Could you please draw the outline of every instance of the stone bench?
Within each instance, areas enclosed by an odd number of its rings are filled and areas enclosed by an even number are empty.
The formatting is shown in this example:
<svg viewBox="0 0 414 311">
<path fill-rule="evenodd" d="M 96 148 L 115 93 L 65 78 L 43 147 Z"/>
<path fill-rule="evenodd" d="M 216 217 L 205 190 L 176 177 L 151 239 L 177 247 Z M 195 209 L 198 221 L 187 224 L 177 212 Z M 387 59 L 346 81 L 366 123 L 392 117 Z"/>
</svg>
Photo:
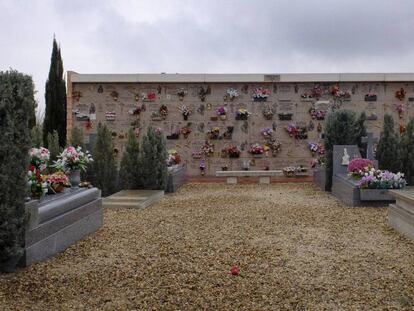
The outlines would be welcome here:
<svg viewBox="0 0 414 311">
<path fill-rule="evenodd" d="M 237 178 L 240 177 L 246 177 L 250 176 L 255 177 L 259 177 L 259 183 L 264 184 L 270 184 L 270 180 L 271 176 L 279 176 L 283 175 L 283 174 L 282 170 L 270 170 L 268 171 L 263 170 L 259 171 L 216 171 L 216 176 L 221 177 L 227 177 L 227 183 L 230 184 L 237 184 L 238 180 Z"/>
<path fill-rule="evenodd" d="M 414 240 L 414 187 L 408 187 L 402 190 L 388 190 L 396 199 L 396 204 L 390 204 L 388 210 L 388 224 L 392 227 L 397 231 L 413 240 Z"/>
</svg>

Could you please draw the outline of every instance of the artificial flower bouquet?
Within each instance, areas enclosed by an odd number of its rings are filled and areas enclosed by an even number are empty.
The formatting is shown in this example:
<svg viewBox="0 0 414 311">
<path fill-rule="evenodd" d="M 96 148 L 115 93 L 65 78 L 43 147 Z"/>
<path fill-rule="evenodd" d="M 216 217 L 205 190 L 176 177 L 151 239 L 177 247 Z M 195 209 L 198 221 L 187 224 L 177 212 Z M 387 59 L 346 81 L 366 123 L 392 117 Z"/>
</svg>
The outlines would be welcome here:
<svg viewBox="0 0 414 311">
<path fill-rule="evenodd" d="M 249 149 L 249 153 L 253 154 L 254 155 L 260 155 L 264 153 L 264 147 L 262 146 L 257 143 L 256 143 L 252 145 L 251 146 Z"/>
<path fill-rule="evenodd" d="M 258 87 L 253 90 L 253 100 L 256 101 L 266 101 L 267 99 L 270 95 L 270 90 L 263 87 Z"/>
<path fill-rule="evenodd" d="M 44 171 L 50 158 L 50 154 L 49 150 L 43 147 L 39 147 L 41 148 L 31 148 L 29 151 L 30 165 L 32 165 L 36 168 L 41 171 Z"/>
<path fill-rule="evenodd" d="M 362 158 L 356 158 L 352 160 L 349 162 L 347 170 L 348 170 L 348 175 L 353 177 L 355 178 L 359 178 L 365 175 L 365 172 L 370 171 L 373 167 L 374 169 L 374 164 L 371 160 Z"/>
<path fill-rule="evenodd" d="M 55 162 L 53 166 L 57 169 L 62 171 L 67 172 L 79 170 L 85 171 L 89 163 L 93 161 L 92 157 L 88 151 L 83 152 L 81 147 L 68 146 L 68 147 L 64 149 L 60 155 L 58 155 L 58 159 Z"/>
<path fill-rule="evenodd" d="M 267 139 L 271 138 L 273 133 L 273 129 L 269 127 L 265 127 L 267 128 L 263 128 L 261 131 L 262 136 L 266 139 Z"/>
<path fill-rule="evenodd" d="M 244 108 L 241 108 L 237 110 L 236 115 L 236 120 L 247 120 L 247 119 L 251 114 L 248 110 Z"/>
<path fill-rule="evenodd" d="M 238 90 L 237 90 L 233 88 L 228 88 L 226 91 L 226 98 L 230 100 L 233 100 L 239 96 L 239 94 Z"/>
</svg>

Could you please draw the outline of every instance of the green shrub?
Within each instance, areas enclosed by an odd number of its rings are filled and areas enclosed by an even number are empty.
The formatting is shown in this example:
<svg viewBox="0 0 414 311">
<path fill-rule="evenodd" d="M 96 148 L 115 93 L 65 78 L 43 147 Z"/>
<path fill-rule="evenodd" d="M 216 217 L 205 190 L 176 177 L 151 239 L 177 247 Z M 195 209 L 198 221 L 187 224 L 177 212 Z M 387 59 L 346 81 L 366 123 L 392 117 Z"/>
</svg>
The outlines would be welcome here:
<svg viewBox="0 0 414 311">
<path fill-rule="evenodd" d="M 56 160 L 58 155 L 60 154 L 62 150 L 59 145 L 59 138 L 58 133 L 55 129 L 53 132 L 53 134 L 49 133 L 47 137 L 49 150 L 50 152 L 50 163 L 52 163 Z"/>
<path fill-rule="evenodd" d="M 25 200 L 28 190 L 26 177 L 28 165 L 28 152 L 30 141 L 28 124 L 31 110 L 27 108 L 32 106 L 34 101 L 34 86 L 31 77 L 14 71 L 0 72 L 0 188 L 0 265 L 1 269 L 5 269 L 6 263 L 12 261 L 16 260 L 23 255 L 24 247 L 25 228 L 27 217 L 25 210 Z M 10 270 L 14 267 L 8 267 Z"/>
<path fill-rule="evenodd" d="M 70 144 L 75 147 L 81 146 L 83 150 L 85 150 L 84 137 L 83 129 L 78 127 L 73 127 L 71 131 L 71 137 Z"/>
<path fill-rule="evenodd" d="M 40 125 L 36 125 L 31 129 L 30 133 L 31 145 L 33 147 L 39 148 L 44 145 L 43 144 L 42 128 Z"/>
<path fill-rule="evenodd" d="M 128 132 L 128 138 L 126 143 L 125 148 L 120 165 L 119 178 L 119 185 L 121 189 L 137 189 L 141 186 L 139 180 L 140 182 L 140 176 L 141 174 L 140 169 L 139 144 L 134 131 L 131 127 Z"/>
<path fill-rule="evenodd" d="M 146 134 L 143 138 L 140 156 L 140 165 L 141 169 L 140 182 L 145 189 L 164 190 L 165 188 L 167 176 L 167 166 L 166 162 L 167 158 L 166 143 L 164 136 L 160 133 L 155 132 L 154 128 L 149 127 Z"/>
<path fill-rule="evenodd" d="M 362 158 L 366 158 L 367 154 L 367 143 L 362 143 L 362 138 L 367 136 L 367 130 L 365 124 L 366 119 L 366 115 L 365 112 L 362 112 L 356 122 L 357 131 L 356 136 L 357 134 L 357 144 L 359 148 Z"/>
<path fill-rule="evenodd" d="M 411 118 L 407 126 L 405 133 L 404 132 L 401 138 L 400 153 L 402 166 L 402 170 L 409 185 L 414 186 L 414 118 Z"/>
<path fill-rule="evenodd" d="M 360 135 L 360 128 L 357 124 L 355 112 L 341 109 L 330 112 L 327 116 L 325 122 L 325 140 L 324 140 L 326 152 L 326 182 L 325 189 L 330 192 L 332 187 L 333 163 L 333 145 L 355 145 L 358 141 L 358 135 Z"/>
<path fill-rule="evenodd" d="M 110 130 L 104 125 L 99 125 L 97 131 L 97 137 L 93 153 L 92 171 L 93 179 L 93 184 L 101 190 L 103 196 L 108 196 L 116 191 L 117 174 L 117 170 L 113 153 L 113 146 L 111 134 Z"/>
<path fill-rule="evenodd" d="M 383 129 L 381 133 L 379 142 L 377 146 L 376 154 L 376 158 L 378 162 L 379 169 L 386 170 L 397 173 L 401 168 L 401 162 L 399 140 L 399 135 L 395 132 L 394 125 L 394 121 L 391 115 L 386 114 L 384 117 Z"/>
</svg>

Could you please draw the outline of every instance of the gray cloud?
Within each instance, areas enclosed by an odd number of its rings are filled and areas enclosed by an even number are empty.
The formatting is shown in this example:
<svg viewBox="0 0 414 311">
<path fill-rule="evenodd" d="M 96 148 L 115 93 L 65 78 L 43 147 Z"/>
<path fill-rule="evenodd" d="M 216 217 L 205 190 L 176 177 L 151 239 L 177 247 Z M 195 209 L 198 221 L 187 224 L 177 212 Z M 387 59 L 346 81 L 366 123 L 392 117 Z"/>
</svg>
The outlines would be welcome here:
<svg viewBox="0 0 414 311">
<path fill-rule="evenodd" d="M 46 0 L 42 1 L 0 0 L 0 44 L 0 69 L 5 70 L 11 67 L 33 75 L 38 92 L 37 97 L 43 107 L 43 92 L 49 66 L 53 32 L 61 44 L 65 69 L 81 72 L 111 73 L 158 72 L 205 72 L 210 73 L 251 72 L 414 72 L 414 2 L 410 0 L 371 0 L 359 1 L 355 0 L 339 1 L 321 0 L 281 1 L 218 0 L 202 1 L 178 0 L 139 1 L 133 0 L 92 1 L 88 0 Z"/>
</svg>

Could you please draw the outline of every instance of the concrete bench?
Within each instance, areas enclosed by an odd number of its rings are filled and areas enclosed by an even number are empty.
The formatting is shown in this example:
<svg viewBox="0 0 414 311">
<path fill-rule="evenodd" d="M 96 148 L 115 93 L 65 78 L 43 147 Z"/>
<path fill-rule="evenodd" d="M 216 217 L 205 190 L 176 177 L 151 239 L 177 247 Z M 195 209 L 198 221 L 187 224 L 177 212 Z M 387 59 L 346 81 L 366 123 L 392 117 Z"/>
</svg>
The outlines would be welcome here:
<svg viewBox="0 0 414 311">
<path fill-rule="evenodd" d="M 270 170 L 268 171 L 262 170 L 260 171 L 216 171 L 216 176 L 221 177 L 227 177 L 227 183 L 230 184 L 237 184 L 238 180 L 237 178 L 240 177 L 249 177 L 247 176 L 259 177 L 259 183 L 264 184 L 270 184 L 270 180 L 271 176 L 279 176 L 283 175 L 283 174 L 282 170 Z"/>
</svg>

